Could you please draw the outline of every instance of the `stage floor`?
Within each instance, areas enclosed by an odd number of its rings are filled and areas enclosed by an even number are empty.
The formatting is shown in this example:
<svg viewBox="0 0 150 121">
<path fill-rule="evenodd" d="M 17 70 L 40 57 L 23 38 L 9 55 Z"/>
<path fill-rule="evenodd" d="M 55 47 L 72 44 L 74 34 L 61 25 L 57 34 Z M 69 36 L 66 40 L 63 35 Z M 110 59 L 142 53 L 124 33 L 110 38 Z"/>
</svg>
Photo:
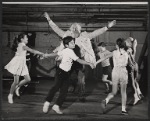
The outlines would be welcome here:
<svg viewBox="0 0 150 121">
<path fill-rule="evenodd" d="M 127 109 L 130 115 L 124 116 L 126 115 L 121 115 L 121 102 L 120 93 L 117 94 L 116 97 L 111 100 L 107 107 L 106 115 L 102 113 L 101 102 L 107 95 L 105 92 L 105 88 L 102 82 L 98 81 L 92 82 L 92 80 L 86 84 L 86 101 L 84 102 L 79 101 L 78 98 L 77 94 L 72 93 L 68 93 L 66 100 L 63 105 L 61 109 L 64 113 L 63 115 L 56 114 L 55 112 L 51 110 L 51 105 L 48 113 L 44 114 L 42 111 L 44 100 L 48 92 L 50 87 L 54 84 L 54 80 L 49 80 L 41 79 L 37 81 L 33 81 L 37 83 L 31 83 L 21 96 L 21 98 L 20 99 L 15 96 L 14 99 L 14 104 L 10 104 L 7 102 L 7 98 L 12 80 L 10 81 L 7 80 L 3 81 L 2 101 L 2 119 L 8 119 L 12 120 L 16 119 L 20 120 L 23 119 L 30 120 L 28 119 L 47 120 L 88 120 L 115 119 L 148 119 L 148 97 L 145 97 L 143 101 L 139 104 L 132 107 L 133 97 L 130 93 L 129 88 L 128 91 Z M 58 95 L 58 93 L 57 93 L 54 99 L 55 100 Z"/>
</svg>

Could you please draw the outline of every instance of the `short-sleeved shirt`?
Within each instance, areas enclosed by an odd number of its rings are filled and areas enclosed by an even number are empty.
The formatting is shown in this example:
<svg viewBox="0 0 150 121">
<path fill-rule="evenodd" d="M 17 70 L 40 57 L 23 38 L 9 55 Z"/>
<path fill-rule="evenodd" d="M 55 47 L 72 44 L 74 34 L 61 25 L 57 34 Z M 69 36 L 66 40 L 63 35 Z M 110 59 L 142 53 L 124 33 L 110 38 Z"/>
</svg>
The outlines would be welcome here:
<svg viewBox="0 0 150 121">
<path fill-rule="evenodd" d="M 67 72 L 71 70 L 71 67 L 73 63 L 73 59 L 75 62 L 79 57 L 75 54 L 73 50 L 68 48 L 67 48 L 63 49 L 63 50 L 58 52 L 57 54 L 62 58 L 61 61 L 60 66 L 59 64 L 59 68 L 60 68 L 65 71 Z"/>
<path fill-rule="evenodd" d="M 106 50 L 102 52 L 100 52 L 97 54 L 101 57 L 99 58 L 104 58 L 109 55 L 111 54 L 111 52 L 107 50 Z M 101 62 L 102 67 L 105 67 L 110 65 L 110 63 L 109 58 Z"/>
<path fill-rule="evenodd" d="M 123 50 L 121 53 L 119 50 L 115 50 L 114 52 L 113 50 L 113 59 L 114 67 L 126 67 L 128 63 L 128 57 L 129 57 L 126 51 Z"/>
</svg>

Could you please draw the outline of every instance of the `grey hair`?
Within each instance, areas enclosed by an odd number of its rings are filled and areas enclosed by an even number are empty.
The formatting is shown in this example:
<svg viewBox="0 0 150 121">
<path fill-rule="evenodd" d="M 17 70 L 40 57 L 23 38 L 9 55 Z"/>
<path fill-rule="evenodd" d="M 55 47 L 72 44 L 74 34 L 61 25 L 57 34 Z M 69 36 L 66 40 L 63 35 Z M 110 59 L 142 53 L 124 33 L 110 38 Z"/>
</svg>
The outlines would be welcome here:
<svg viewBox="0 0 150 121">
<path fill-rule="evenodd" d="M 74 31 L 78 31 L 80 34 L 81 30 L 81 25 L 78 23 L 73 23 L 70 28 L 70 30 L 74 32 Z"/>
</svg>

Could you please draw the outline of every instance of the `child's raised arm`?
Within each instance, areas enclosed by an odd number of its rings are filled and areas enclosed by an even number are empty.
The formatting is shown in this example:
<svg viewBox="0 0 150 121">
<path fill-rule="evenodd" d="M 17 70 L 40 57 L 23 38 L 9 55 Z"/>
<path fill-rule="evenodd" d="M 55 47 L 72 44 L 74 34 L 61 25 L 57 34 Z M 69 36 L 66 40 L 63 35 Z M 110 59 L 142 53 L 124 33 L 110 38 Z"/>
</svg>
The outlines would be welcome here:
<svg viewBox="0 0 150 121">
<path fill-rule="evenodd" d="M 99 59 L 96 63 L 96 65 L 101 62 L 107 59 L 112 57 L 113 56 L 113 52 L 110 53 L 110 54 L 103 58 Z"/>
<path fill-rule="evenodd" d="M 133 53 L 134 59 L 136 54 L 137 41 L 135 38 L 133 41 Z"/>
<path fill-rule="evenodd" d="M 28 51 L 34 54 L 42 55 L 45 54 L 41 52 L 30 48 L 27 46 L 23 46 L 23 49 Z"/>
<path fill-rule="evenodd" d="M 128 64 L 131 68 L 133 71 L 135 66 L 136 66 L 134 62 L 132 60 L 131 56 L 128 56 Z"/>
</svg>

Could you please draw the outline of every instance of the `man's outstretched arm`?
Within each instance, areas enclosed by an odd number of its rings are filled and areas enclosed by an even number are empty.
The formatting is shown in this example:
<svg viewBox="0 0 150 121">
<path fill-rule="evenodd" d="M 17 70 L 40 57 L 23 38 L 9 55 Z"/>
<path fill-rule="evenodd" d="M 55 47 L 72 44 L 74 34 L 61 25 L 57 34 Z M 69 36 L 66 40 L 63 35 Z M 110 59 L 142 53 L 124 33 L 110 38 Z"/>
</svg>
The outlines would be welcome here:
<svg viewBox="0 0 150 121">
<path fill-rule="evenodd" d="M 57 26 L 51 19 L 47 12 L 46 13 L 45 11 L 44 16 L 47 20 L 49 24 L 49 25 L 53 30 L 54 32 L 58 34 L 62 39 L 65 33 L 65 31 L 64 31 Z"/>
<path fill-rule="evenodd" d="M 90 40 L 98 36 L 99 35 L 103 34 L 105 32 L 110 28 L 114 26 L 116 24 L 116 20 L 114 20 L 110 22 L 109 21 L 108 25 L 102 28 L 100 28 L 90 33 L 88 33 L 88 37 Z"/>
</svg>

